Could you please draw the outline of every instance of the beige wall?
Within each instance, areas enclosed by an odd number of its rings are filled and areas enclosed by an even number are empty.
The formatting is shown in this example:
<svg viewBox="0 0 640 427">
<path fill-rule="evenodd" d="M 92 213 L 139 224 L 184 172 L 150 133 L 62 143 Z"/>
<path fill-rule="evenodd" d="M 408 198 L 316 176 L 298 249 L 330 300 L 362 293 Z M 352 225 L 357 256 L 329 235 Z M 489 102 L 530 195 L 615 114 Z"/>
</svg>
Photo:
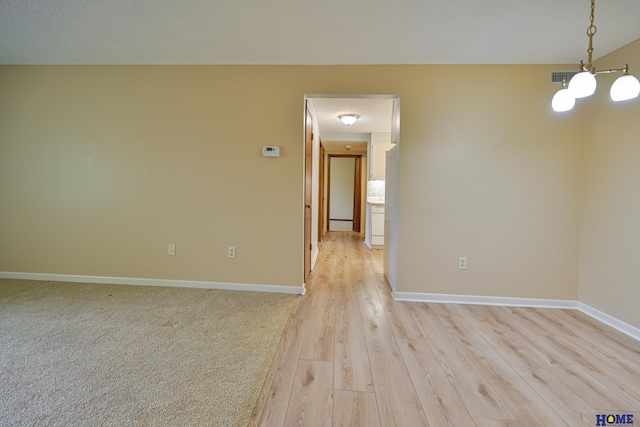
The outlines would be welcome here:
<svg viewBox="0 0 640 427">
<path fill-rule="evenodd" d="M 302 153 L 304 94 L 399 94 L 402 101 L 401 150 L 399 186 L 399 242 L 398 291 L 563 299 L 577 299 L 579 203 L 583 122 L 582 114 L 554 116 L 548 103 L 557 88 L 547 83 L 549 66 L 174 66 L 40 67 L 3 66 L 0 75 L 0 271 L 139 277 L 299 286 L 302 282 Z M 280 145 L 284 156 L 278 159 L 262 158 L 261 145 Z M 456 269 L 458 256 L 468 256 L 469 270 L 461 272 Z M 227 245 L 237 245 L 237 260 L 226 259 Z M 166 256 L 166 243 L 177 244 L 177 257 Z"/>
<path fill-rule="evenodd" d="M 589 100 L 586 111 L 585 145 L 580 257 L 580 301 L 632 325 L 640 329 L 640 193 L 638 186 L 640 179 L 640 101 L 616 104 L 609 99 L 608 91 L 612 83 L 620 74 L 598 76 L 598 88 L 594 99 Z M 633 74 L 640 77 L 640 39 L 598 60 L 595 65 L 601 69 L 618 68 L 628 63 Z"/>
<path fill-rule="evenodd" d="M 294 286 L 302 285 L 302 242 L 301 178 L 303 101 L 301 92 L 294 89 L 284 94 L 275 82 L 282 81 L 275 69 L 192 67 L 2 67 L 0 73 L 0 201 L 0 271 L 8 271 L 213 281 Z M 265 158 L 260 154 L 262 145 L 282 145 L 282 158 Z M 226 258 L 226 246 L 237 246 L 237 259 Z M 177 256 L 167 257 L 167 243 L 176 243 Z"/>
<path fill-rule="evenodd" d="M 557 87 L 547 84 L 550 66 L 485 66 L 481 67 L 432 67 L 423 76 L 425 84 L 416 88 L 416 97 L 402 98 L 399 215 L 398 291 L 576 300 L 578 293 L 579 192 L 580 186 L 583 117 L 580 111 L 572 115 L 558 116 L 550 109 L 550 100 Z M 468 257 L 468 270 L 457 270 L 458 257 Z"/>
</svg>

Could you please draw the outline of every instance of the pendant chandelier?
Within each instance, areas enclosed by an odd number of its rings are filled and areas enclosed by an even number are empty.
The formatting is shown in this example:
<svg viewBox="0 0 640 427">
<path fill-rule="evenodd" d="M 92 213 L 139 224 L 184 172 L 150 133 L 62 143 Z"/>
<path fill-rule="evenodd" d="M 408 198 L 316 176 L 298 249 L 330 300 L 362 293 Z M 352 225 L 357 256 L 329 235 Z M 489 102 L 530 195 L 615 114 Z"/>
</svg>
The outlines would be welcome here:
<svg viewBox="0 0 640 427">
<path fill-rule="evenodd" d="M 573 76 L 568 84 L 563 80 L 562 87 L 554 96 L 552 100 L 552 107 L 555 112 L 563 112 L 571 110 L 575 106 L 576 99 L 590 96 L 595 92 L 597 84 L 596 77 L 599 74 L 605 74 L 619 72 L 623 73 L 612 85 L 610 91 L 610 96 L 613 101 L 624 101 L 636 98 L 640 93 L 640 83 L 637 78 L 629 73 L 629 68 L 627 64 L 622 68 L 617 69 L 597 70 L 592 64 L 593 42 L 593 38 L 597 30 L 594 24 L 595 4 L 595 0 L 591 0 L 591 6 L 590 25 L 587 29 L 587 34 L 589 38 L 588 55 L 588 63 L 580 62 L 579 66 L 580 72 Z"/>
</svg>

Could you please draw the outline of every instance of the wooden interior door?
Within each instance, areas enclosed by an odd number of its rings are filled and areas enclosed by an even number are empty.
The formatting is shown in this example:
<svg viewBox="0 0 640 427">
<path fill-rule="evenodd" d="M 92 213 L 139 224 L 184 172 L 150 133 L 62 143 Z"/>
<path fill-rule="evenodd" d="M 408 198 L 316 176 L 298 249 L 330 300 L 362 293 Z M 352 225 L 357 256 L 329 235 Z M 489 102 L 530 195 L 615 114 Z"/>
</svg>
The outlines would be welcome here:
<svg viewBox="0 0 640 427">
<path fill-rule="evenodd" d="M 321 141 L 320 143 L 319 156 L 319 181 L 318 204 L 318 242 L 322 241 L 324 234 L 324 223 L 325 217 L 324 213 L 325 191 L 324 179 L 325 175 L 324 171 L 325 167 L 325 151 Z"/>
<path fill-rule="evenodd" d="M 311 262 L 312 242 L 311 233 L 312 211 L 312 158 L 313 120 L 307 104 L 306 108 L 305 127 L 305 174 L 304 197 L 304 282 L 307 283 L 307 278 L 311 270 Z"/>
<path fill-rule="evenodd" d="M 361 232 L 361 212 L 362 201 L 361 197 L 362 179 L 362 156 L 355 157 L 354 189 L 354 195 L 353 218 L 353 232 Z"/>
</svg>

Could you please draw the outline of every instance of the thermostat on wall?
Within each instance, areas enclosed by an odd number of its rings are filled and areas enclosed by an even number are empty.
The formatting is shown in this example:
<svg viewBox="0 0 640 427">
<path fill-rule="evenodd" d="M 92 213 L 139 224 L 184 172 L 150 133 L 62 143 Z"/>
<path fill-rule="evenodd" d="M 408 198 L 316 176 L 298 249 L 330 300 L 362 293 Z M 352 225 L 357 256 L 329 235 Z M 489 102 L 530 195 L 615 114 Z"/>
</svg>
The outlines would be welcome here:
<svg viewBox="0 0 640 427">
<path fill-rule="evenodd" d="M 279 157 L 280 155 L 280 148 L 277 146 L 263 146 L 262 151 L 263 156 L 268 157 Z"/>
</svg>

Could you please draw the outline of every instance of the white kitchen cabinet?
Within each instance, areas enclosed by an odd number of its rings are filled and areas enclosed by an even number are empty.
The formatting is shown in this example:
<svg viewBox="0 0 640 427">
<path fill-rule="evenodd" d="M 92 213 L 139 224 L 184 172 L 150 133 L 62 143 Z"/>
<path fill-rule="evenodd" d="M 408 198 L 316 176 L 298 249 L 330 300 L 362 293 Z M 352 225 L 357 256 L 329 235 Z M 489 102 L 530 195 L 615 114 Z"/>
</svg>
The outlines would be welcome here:
<svg viewBox="0 0 640 427">
<path fill-rule="evenodd" d="M 370 143 L 369 141 L 367 160 L 368 162 L 369 180 L 385 180 L 385 174 L 386 152 L 393 146 L 391 142 L 391 133 L 383 132 L 379 132 L 377 133 L 371 133 Z"/>
<path fill-rule="evenodd" d="M 380 248 L 384 247 L 384 236 L 385 208 L 384 204 L 378 203 L 371 203 L 367 202 L 367 228 L 365 238 L 366 245 L 370 248 Z"/>
</svg>

